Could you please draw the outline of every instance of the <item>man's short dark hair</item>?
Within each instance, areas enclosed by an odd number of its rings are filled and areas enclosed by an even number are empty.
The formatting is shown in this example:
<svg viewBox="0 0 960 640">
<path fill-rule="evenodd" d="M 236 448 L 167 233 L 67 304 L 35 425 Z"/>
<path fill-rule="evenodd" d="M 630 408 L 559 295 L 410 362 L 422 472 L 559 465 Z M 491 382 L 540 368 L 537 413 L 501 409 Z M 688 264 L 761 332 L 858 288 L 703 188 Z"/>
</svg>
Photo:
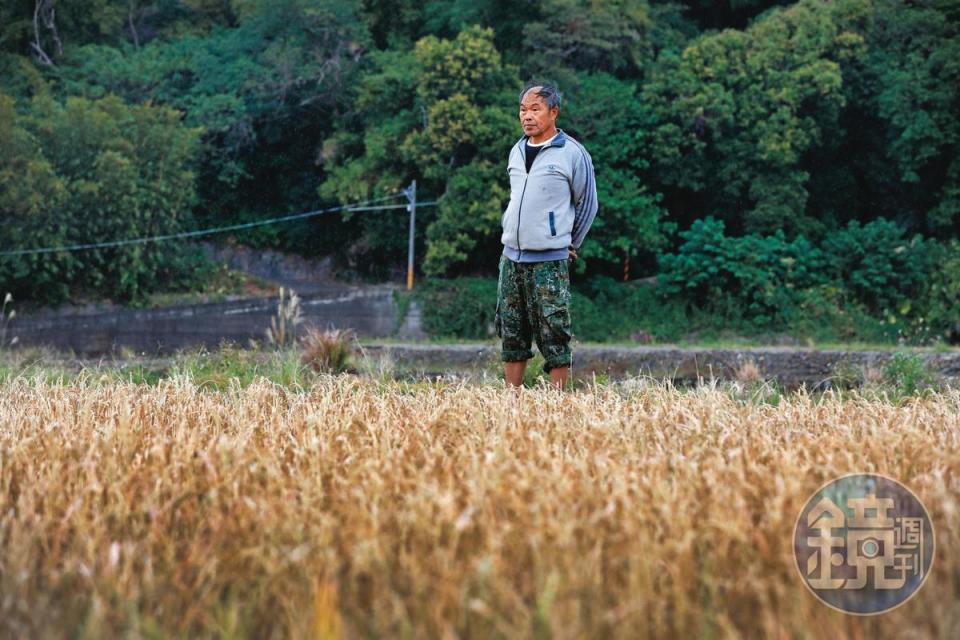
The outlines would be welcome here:
<svg viewBox="0 0 960 640">
<path fill-rule="evenodd" d="M 535 94 L 540 97 L 546 102 L 548 109 L 560 106 L 562 95 L 554 85 L 536 82 L 532 82 L 527 84 L 520 94 L 518 101 L 522 103 L 524 97 L 532 88 L 539 87 Z"/>
</svg>

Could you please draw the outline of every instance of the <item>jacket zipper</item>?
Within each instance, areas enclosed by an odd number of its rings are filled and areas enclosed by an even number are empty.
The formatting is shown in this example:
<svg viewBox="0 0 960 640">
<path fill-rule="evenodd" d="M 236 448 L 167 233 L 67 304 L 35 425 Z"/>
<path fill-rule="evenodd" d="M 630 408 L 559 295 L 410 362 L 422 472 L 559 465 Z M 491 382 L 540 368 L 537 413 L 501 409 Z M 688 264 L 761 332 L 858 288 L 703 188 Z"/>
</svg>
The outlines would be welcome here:
<svg viewBox="0 0 960 640">
<path fill-rule="evenodd" d="M 521 199 L 518 205 L 517 239 L 518 248 L 519 252 L 518 257 L 518 262 L 522 256 L 522 247 L 520 246 L 519 235 L 520 224 L 522 209 L 522 203 L 530 171 L 526 171 L 524 185 L 521 194 Z M 547 147 L 552 145 L 548 145 L 540 150 L 535 158 L 534 158 L 530 168 L 532 170 L 533 166 L 536 162 L 536 158 L 540 157 Z M 526 166 L 525 155 L 526 153 L 524 148 L 521 153 L 524 163 L 525 168 Z M 524 140 L 524 145 L 527 143 Z"/>
<path fill-rule="evenodd" d="M 522 255 L 522 247 L 520 246 L 519 235 L 520 223 L 520 219 L 522 208 L 522 202 L 525 191 L 528 175 L 525 179 L 524 185 L 522 190 L 520 203 L 518 205 L 517 237 L 518 249 L 519 250 L 518 261 Z"/>
</svg>

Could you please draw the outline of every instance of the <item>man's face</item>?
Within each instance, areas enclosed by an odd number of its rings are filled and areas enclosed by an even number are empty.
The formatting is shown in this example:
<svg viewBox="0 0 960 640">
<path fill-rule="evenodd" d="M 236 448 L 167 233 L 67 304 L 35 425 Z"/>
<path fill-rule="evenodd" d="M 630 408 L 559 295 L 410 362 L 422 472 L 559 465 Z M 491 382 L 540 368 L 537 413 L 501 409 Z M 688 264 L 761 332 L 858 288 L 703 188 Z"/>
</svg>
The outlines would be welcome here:
<svg viewBox="0 0 960 640">
<path fill-rule="evenodd" d="M 520 104 L 519 119 L 525 135 L 534 138 L 550 130 L 555 124 L 559 111 L 559 107 L 548 108 L 545 100 L 536 94 L 540 87 L 532 87 L 524 96 Z"/>
</svg>

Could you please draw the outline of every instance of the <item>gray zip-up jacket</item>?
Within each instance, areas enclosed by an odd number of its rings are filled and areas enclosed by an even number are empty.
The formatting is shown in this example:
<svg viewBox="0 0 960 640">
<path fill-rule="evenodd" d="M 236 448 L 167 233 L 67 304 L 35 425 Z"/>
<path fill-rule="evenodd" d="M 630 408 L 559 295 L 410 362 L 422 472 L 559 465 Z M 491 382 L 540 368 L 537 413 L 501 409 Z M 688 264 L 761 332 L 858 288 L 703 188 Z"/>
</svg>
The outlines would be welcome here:
<svg viewBox="0 0 960 640">
<path fill-rule="evenodd" d="M 508 161 L 508 171 L 511 187 L 511 198 L 502 216 L 503 231 L 501 241 L 504 246 L 503 255 L 516 262 L 536 262 L 568 258 L 568 247 L 579 249 L 595 217 L 598 208 L 594 170 L 591 157 L 581 144 L 558 129 L 557 136 L 534 157 L 529 174 L 526 170 L 525 135 L 511 149 Z"/>
</svg>

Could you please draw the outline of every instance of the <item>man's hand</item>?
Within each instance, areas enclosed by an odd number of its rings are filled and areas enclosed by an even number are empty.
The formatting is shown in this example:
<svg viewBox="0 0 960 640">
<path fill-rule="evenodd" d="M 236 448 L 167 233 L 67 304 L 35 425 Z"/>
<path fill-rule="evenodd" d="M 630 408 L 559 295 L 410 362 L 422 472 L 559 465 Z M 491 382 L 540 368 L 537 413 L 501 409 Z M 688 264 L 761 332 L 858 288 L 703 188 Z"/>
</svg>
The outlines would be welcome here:
<svg viewBox="0 0 960 640">
<path fill-rule="evenodd" d="M 573 261 L 574 261 L 578 258 L 576 251 L 573 247 L 569 247 L 568 250 L 569 251 L 568 260 Z"/>
</svg>

